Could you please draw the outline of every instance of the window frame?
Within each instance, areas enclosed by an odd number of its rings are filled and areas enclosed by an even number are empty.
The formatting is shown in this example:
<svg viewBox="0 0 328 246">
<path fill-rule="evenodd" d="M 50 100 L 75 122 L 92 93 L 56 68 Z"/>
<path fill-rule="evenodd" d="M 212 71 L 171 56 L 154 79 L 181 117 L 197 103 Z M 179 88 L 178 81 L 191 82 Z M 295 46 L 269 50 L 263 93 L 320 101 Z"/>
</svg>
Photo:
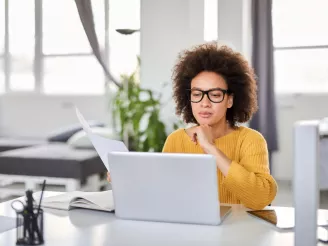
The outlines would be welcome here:
<svg viewBox="0 0 328 246">
<path fill-rule="evenodd" d="M 298 46 L 282 46 L 274 47 L 274 51 L 279 50 L 295 50 L 302 49 L 300 50 L 309 49 L 328 49 L 328 44 L 326 45 L 320 45 Z"/>
</svg>

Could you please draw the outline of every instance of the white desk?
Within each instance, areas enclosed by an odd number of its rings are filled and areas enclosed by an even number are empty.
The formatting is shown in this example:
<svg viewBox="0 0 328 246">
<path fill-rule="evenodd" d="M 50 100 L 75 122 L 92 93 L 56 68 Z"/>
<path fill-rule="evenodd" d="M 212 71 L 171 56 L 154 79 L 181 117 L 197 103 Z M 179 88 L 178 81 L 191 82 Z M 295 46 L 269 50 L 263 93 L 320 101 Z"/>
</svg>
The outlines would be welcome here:
<svg viewBox="0 0 328 246">
<path fill-rule="evenodd" d="M 68 212 L 63 211 L 62 216 L 55 215 L 50 213 L 45 213 L 44 223 L 45 233 L 45 246 L 51 246 L 66 245 L 73 246 L 122 245 L 140 245 L 144 246 L 165 245 L 191 246 L 194 245 L 238 245 L 261 246 L 290 246 L 294 245 L 293 232 L 279 232 L 272 226 L 263 221 L 259 220 L 248 215 L 243 207 L 238 205 L 234 205 L 232 213 L 228 216 L 220 226 L 207 226 L 178 224 L 134 221 L 122 220 L 116 219 L 113 214 L 102 212 L 76 209 Z M 15 245 L 16 241 L 16 228 L 5 232 L 0 233 L 0 245 Z M 8 202 L 0 204 L 0 215 L 3 215 L 15 217 L 15 213 Z M 57 194 L 53 192 L 45 192 L 46 196 Z M 318 243 L 318 245 L 326 245 L 324 244 Z"/>
</svg>

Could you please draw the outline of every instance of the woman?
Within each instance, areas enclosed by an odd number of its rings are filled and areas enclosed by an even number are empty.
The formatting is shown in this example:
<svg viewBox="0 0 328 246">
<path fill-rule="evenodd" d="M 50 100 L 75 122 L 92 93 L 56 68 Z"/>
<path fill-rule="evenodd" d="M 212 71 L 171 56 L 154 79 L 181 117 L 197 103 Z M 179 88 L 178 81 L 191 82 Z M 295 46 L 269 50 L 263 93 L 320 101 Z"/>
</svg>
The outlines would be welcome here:
<svg viewBox="0 0 328 246">
<path fill-rule="evenodd" d="M 196 126 L 186 129 L 179 129 L 169 135 L 164 145 L 163 152 L 190 153 L 204 153 L 213 155 L 216 159 L 220 202 L 233 204 L 240 203 L 252 209 L 261 209 L 272 202 L 276 195 L 277 185 L 270 173 L 268 159 L 268 151 L 266 141 L 260 133 L 252 129 L 242 126 L 238 126 L 238 123 L 247 122 L 257 109 L 257 89 L 254 72 L 242 55 L 225 46 L 219 46 L 215 43 L 208 43 L 196 47 L 190 50 L 183 51 L 179 57 L 173 72 L 173 91 L 176 104 L 176 113 L 182 117 L 186 123 L 194 123 Z"/>
<path fill-rule="evenodd" d="M 176 105 L 176 112 L 187 123 L 194 123 L 195 126 L 185 129 L 179 129 L 169 135 L 163 148 L 163 152 L 176 153 L 200 153 L 211 154 L 216 158 L 220 203 L 241 204 L 252 209 L 261 209 L 272 202 L 276 195 L 277 185 L 270 173 L 268 162 L 268 151 L 266 141 L 259 132 L 243 126 L 238 126 L 239 123 L 247 122 L 257 109 L 256 83 L 254 72 L 242 55 L 225 46 L 219 46 L 215 43 L 207 43 L 182 52 L 179 57 L 173 72 L 173 95 Z"/>
</svg>

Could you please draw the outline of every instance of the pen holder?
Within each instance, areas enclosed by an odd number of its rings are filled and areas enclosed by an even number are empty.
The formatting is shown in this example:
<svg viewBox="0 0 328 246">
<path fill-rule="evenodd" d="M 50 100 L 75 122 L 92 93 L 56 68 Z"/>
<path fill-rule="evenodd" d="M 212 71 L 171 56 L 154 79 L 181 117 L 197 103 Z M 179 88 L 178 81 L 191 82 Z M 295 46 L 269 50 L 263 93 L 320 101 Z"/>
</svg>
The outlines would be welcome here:
<svg viewBox="0 0 328 246">
<path fill-rule="evenodd" d="M 26 210 L 20 212 L 16 212 L 17 233 L 16 238 L 16 245 L 41 245 L 44 243 L 43 230 L 43 211 L 40 207 L 39 211 L 38 209 L 34 209 L 33 213 L 30 213 Z"/>
</svg>

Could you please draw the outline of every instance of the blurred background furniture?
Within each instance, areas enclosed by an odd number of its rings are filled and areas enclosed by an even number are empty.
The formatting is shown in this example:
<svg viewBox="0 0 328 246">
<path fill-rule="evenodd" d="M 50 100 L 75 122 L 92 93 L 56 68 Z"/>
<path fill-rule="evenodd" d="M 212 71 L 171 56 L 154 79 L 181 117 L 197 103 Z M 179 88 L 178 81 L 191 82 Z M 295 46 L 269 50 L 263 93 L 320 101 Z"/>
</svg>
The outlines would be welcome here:
<svg viewBox="0 0 328 246">
<path fill-rule="evenodd" d="M 88 139 L 83 129 L 78 125 L 73 125 L 57 130 L 52 133 L 45 139 L 36 139 L 0 138 L 0 200 L 6 197 L 23 195 L 26 189 L 38 190 L 44 179 L 47 179 L 47 185 L 53 185 L 52 189 L 60 191 L 69 191 L 80 190 L 97 191 L 108 185 L 106 178 L 106 169 L 94 148 Z M 115 138 L 114 134 L 101 122 L 88 122 L 95 133 L 108 138 Z"/>
<path fill-rule="evenodd" d="M 319 176 L 319 186 L 320 190 L 328 190 L 328 118 L 325 118 L 321 120 L 319 129 L 320 133 L 319 154 L 320 169 Z"/>
</svg>

